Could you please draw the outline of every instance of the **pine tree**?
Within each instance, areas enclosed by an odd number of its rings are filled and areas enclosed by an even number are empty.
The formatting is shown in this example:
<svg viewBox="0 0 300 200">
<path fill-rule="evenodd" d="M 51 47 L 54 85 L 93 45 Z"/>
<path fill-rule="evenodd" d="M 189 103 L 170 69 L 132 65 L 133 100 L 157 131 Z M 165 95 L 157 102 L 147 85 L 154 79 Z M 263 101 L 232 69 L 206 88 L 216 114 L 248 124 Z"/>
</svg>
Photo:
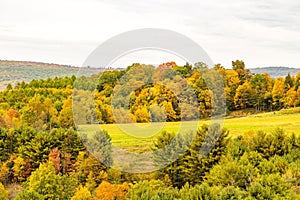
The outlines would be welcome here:
<svg viewBox="0 0 300 200">
<path fill-rule="evenodd" d="M 171 182 L 174 187 L 181 187 L 184 183 L 186 175 L 183 170 L 184 165 L 183 160 L 185 153 L 189 146 L 192 140 L 192 134 L 186 134 L 184 138 L 180 133 L 175 136 L 174 134 L 164 131 L 157 137 L 157 138 L 153 145 L 152 149 L 154 152 L 154 159 L 155 163 L 160 170 L 157 171 L 157 178 L 164 179 L 167 174 Z"/>
<path fill-rule="evenodd" d="M 184 159 L 184 171 L 186 175 L 186 181 L 193 185 L 197 184 L 202 182 L 205 174 L 207 172 L 216 164 L 217 164 L 225 150 L 226 146 L 228 142 L 228 133 L 225 129 L 221 129 L 219 124 L 213 124 L 210 126 L 204 125 L 198 130 L 194 139 L 188 151 L 187 155 Z"/>
</svg>

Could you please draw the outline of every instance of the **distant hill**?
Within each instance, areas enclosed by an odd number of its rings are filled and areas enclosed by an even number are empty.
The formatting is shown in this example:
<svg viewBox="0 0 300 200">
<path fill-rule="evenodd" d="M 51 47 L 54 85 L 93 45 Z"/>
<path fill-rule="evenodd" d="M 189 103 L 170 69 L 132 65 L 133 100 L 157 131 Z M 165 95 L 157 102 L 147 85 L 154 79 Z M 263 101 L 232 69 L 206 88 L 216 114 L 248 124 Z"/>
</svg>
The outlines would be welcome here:
<svg viewBox="0 0 300 200">
<path fill-rule="evenodd" d="M 288 74 L 293 75 L 297 75 L 298 72 L 300 72 L 300 68 L 296 68 L 282 67 L 265 67 L 261 68 L 252 68 L 250 69 L 252 73 L 259 74 L 267 73 L 272 77 L 274 78 L 279 77 L 287 76 Z"/>
<path fill-rule="evenodd" d="M 102 70 L 99 68 L 82 68 L 66 65 L 53 64 L 37 62 L 19 61 L 14 61 L 0 60 L 0 90 L 5 89 L 9 83 L 14 85 L 18 82 L 22 81 L 29 82 L 33 79 L 43 79 L 55 77 L 55 76 L 60 77 L 70 76 L 78 74 L 79 70 L 81 75 L 89 76 L 98 73 Z"/>
<path fill-rule="evenodd" d="M 18 82 L 22 81 L 29 82 L 33 79 L 44 79 L 56 77 L 63 77 L 68 76 L 77 75 L 80 70 L 80 75 L 90 76 L 99 73 L 104 69 L 98 68 L 92 68 L 86 67 L 84 68 L 67 65 L 52 64 L 39 62 L 21 61 L 14 61 L 0 60 L 0 90 L 5 89 L 10 82 L 13 86 Z M 264 67 L 262 68 L 252 68 L 250 69 L 252 73 L 261 74 L 266 73 L 270 74 L 270 76 L 274 78 L 289 75 L 287 74 L 293 75 L 297 75 L 298 72 L 300 72 L 300 68 L 278 67 Z"/>
</svg>

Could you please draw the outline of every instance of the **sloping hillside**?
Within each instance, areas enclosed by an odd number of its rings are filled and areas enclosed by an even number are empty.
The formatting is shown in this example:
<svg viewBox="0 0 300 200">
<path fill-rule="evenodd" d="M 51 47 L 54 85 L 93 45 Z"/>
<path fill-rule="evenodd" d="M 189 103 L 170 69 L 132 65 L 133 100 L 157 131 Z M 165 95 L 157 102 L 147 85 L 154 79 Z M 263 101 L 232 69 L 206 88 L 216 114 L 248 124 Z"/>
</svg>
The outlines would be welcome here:
<svg viewBox="0 0 300 200">
<path fill-rule="evenodd" d="M 0 90 L 5 88 L 9 83 L 13 85 L 17 82 L 23 81 L 28 82 L 34 79 L 45 79 L 49 77 L 62 77 L 76 75 L 80 69 L 80 74 L 83 75 L 89 76 L 93 74 L 99 73 L 102 69 L 88 68 L 82 68 L 65 65 L 51 64 L 38 62 L 16 61 L 12 61 L 0 60 Z"/>
</svg>

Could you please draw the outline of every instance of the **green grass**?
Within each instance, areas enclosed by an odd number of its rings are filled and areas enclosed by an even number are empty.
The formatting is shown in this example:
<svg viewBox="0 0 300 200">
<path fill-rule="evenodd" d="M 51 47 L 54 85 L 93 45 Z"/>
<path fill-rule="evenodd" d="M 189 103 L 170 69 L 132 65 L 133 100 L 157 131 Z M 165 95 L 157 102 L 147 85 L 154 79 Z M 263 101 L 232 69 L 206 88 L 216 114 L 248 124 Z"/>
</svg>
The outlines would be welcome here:
<svg viewBox="0 0 300 200">
<path fill-rule="evenodd" d="M 224 127 L 228 129 L 229 130 L 231 135 L 236 136 L 240 135 L 248 131 L 253 130 L 262 130 L 268 132 L 270 132 L 277 128 L 281 128 L 285 130 L 286 133 L 294 133 L 299 135 L 300 133 L 299 129 L 300 127 L 300 113 L 284 114 L 280 114 L 280 112 L 270 112 L 272 113 L 267 113 L 249 116 L 247 117 L 229 119 L 225 120 Z"/>
<path fill-rule="evenodd" d="M 163 123 L 157 122 L 150 125 L 146 123 L 132 124 L 116 124 L 94 125 L 83 125 L 79 126 L 80 133 L 85 133 L 89 135 L 93 134 L 96 130 L 105 130 L 108 132 L 112 139 L 113 144 L 120 147 L 137 151 L 141 150 L 142 151 L 149 150 L 151 144 L 154 138 L 163 130 L 176 133 L 180 131 L 186 132 L 194 130 L 197 130 L 197 122 L 189 121 L 185 122 L 169 122 Z"/>
<path fill-rule="evenodd" d="M 79 126 L 79 131 L 86 133 L 89 135 L 100 129 L 108 131 L 114 145 L 128 150 L 141 152 L 150 150 L 150 147 L 154 138 L 163 130 L 176 133 L 180 131 L 186 132 L 196 130 L 199 125 L 211 123 L 209 120 L 205 120 L 198 123 L 190 121 L 186 122 L 176 122 L 156 123 L 148 124 L 144 123 L 140 124 L 118 124 L 96 125 L 83 125 Z M 300 112 L 280 112 L 273 112 L 248 116 L 246 117 L 226 119 L 224 120 L 223 125 L 229 132 L 232 137 L 235 137 L 251 130 L 262 130 L 268 132 L 270 132 L 277 128 L 283 128 L 287 134 L 292 133 L 300 134 Z"/>
</svg>

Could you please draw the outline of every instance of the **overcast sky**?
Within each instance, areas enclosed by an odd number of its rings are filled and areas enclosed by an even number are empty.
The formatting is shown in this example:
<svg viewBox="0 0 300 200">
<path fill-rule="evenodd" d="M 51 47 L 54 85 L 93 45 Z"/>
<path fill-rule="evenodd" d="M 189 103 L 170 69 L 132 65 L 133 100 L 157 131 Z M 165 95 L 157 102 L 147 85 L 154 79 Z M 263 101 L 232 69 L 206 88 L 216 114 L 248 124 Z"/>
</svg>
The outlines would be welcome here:
<svg viewBox="0 0 300 200">
<path fill-rule="evenodd" d="M 0 59 L 34 61 L 38 61 L 81 66 L 89 54 L 100 44 L 111 37 L 126 31 L 141 28 L 161 28 L 173 30 L 185 35 L 198 43 L 209 55 L 215 63 L 220 63 L 229 68 L 232 60 L 240 59 L 244 61 L 247 67 L 279 66 L 300 67 L 300 0 L 211 0 L 207 1 L 197 0 L 154 0 L 150 1 L 142 0 L 137 1 L 129 0 L 56 0 L 47 1 L 39 0 L 0 0 Z M 153 63 L 168 61 L 172 56 L 161 54 L 161 60 L 157 57 L 153 56 Z M 132 58 L 140 62 L 142 56 L 138 54 Z M 146 60 L 150 62 L 148 56 Z"/>
</svg>

